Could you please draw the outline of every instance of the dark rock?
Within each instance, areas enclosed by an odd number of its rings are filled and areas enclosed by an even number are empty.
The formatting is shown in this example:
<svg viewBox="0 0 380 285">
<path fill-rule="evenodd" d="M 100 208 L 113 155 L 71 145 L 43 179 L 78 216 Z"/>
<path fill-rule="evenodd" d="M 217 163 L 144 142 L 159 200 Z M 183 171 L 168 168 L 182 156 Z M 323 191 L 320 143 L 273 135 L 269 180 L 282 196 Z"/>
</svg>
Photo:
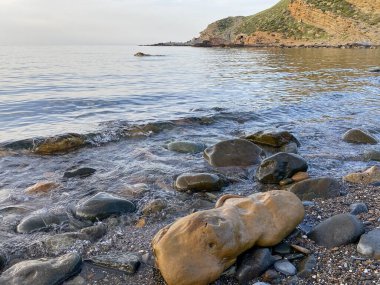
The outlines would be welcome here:
<svg viewBox="0 0 380 285">
<path fill-rule="evenodd" d="M 140 256 L 132 253 L 114 252 L 109 252 L 102 255 L 95 256 L 90 258 L 90 261 L 97 265 L 113 268 L 124 271 L 129 274 L 133 274 L 137 271 L 140 264 Z"/>
<path fill-rule="evenodd" d="M 297 183 L 292 186 L 289 190 L 298 196 L 303 201 L 307 200 L 311 200 L 319 198 L 325 199 L 337 197 L 340 195 L 341 186 L 338 180 L 332 178 L 326 177 L 321 178 L 314 178 L 305 180 Z"/>
<path fill-rule="evenodd" d="M 270 250 L 266 248 L 255 248 L 248 251 L 238 258 L 237 264 L 237 268 L 236 277 L 239 281 L 239 284 L 245 284 L 254 279 L 258 277 L 270 267 L 274 262 L 273 258 L 272 258 Z"/>
<path fill-rule="evenodd" d="M 210 165 L 217 167 L 245 167 L 258 164 L 261 160 L 261 156 L 265 154 L 262 149 L 253 143 L 247 140 L 241 139 L 234 139 L 220 142 L 213 146 L 208 148 L 204 152 L 204 158 L 208 161 Z"/>
<path fill-rule="evenodd" d="M 292 254 L 287 254 L 283 257 L 286 259 L 290 261 L 293 260 L 299 259 L 304 257 L 304 254 L 300 253 L 296 253 Z"/>
<path fill-rule="evenodd" d="M 364 203 L 355 203 L 350 205 L 350 210 L 351 210 L 350 214 L 354 215 L 358 215 L 362 213 L 367 213 L 368 211 L 367 205 Z"/>
<path fill-rule="evenodd" d="M 56 285 L 60 284 L 65 280 L 78 273 L 80 269 L 82 261 L 80 256 L 76 253 L 70 253 L 57 258 L 51 259 L 28 260 L 20 262 L 14 265 L 0 275 L 0 284 L 15 285 Z"/>
<path fill-rule="evenodd" d="M 279 182 L 280 187 L 281 186 L 285 186 L 293 183 L 294 181 L 294 180 L 290 178 L 287 178 L 282 180 Z"/>
<path fill-rule="evenodd" d="M 277 245 L 273 248 L 274 253 L 276 253 L 282 255 L 288 254 L 291 253 L 292 250 L 289 244 L 285 243 L 281 243 Z"/>
<path fill-rule="evenodd" d="M 142 212 L 144 215 L 155 214 L 161 211 L 167 207 L 167 203 L 165 200 L 161 199 L 154 199 L 156 200 L 149 201 L 144 207 L 142 211 Z"/>
<path fill-rule="evenodd" d="M 167 145 L 168 150 L 177 152 L 182 153 L 197 153 L 202 152 L 206 149 L 206 145 L 201 143 L 190 142 L 182 141 L 175 141 L 177 142 L 172 142 Z"/>
<path fill-rule="evenodd" d="M 81 229 L 80 232 L 81 233 L 87 235 L 88 239 L 93 242 L 101 238 L 106 234 L 107 230 L 106 224 L 100 223 L 99 224 Z"/>
<path fill-rule="evenodd" d="M 366 130 L 356 129 L 352 129 L 348 131 L 343 135 L 343 140 L 346 142 L 350 143 L 363 144 L 377 144 L 378 142 L 378 140 L 367 131 Z"/>
<path fill-rule="evenodd" d="M 0 271 L 6 266 L 7 262 L 7 258 L 6 254 L 1 251 L 0 252 Z"/>
<path fill-rule="evenodd" d="M 263 131 L 250 135 L 244 138 L 251 141 L 254 143 L 258 144 L 271 146 L 277 148 L 281 147 L 288 144 L 292 142 L 296 144 L 299 148 L 300 144 L 299 141 L 290 133 L 286 131 L 276 132 L 261 132 Z"/>
<path fill-rule="evenodd" d="M 364 233 L 364 226 L 361 221 L 358 220 L 357 217 L 350 214 L 340 214 L 332 217 L 322 222 L 313 228 L 308 235 L 309 238 L 313 240 L 319 245 L 324 246 L 330 248 L 336 247 L 354 242 Z"/>
<path fill-rule="evenodd" d="M 358 244 L 357 247 L 358 252 L 363 255 L 378 260 L 380 260 L 380 228 L 379 230 L 378 228 L 371 231 L 366 234 L 362 235 Z"/>
<path fill-rule="evenodd" d="M 152 56 L 150 54 L 146 54 L 142 52 L 138 52 L 135 54 L 133 55 L 137 57 L 141 57 Z"/>
<path fill-rule="evenodd" d="M 307 163 L 301 156 L 294 154 L 282 153 L 278 153 L 262 161 L 256 172 L 256 176 L 259 181 L 263 183 L 271 183 L 275 184 L 279 183 L 282 179 L 290 178 L 296 173 L 302 171 L 307 171 L 308 167 Z"/>
<path fill-rule="evenodd" d="M 368 150 L 370 151 L 366 151 L 363 156 L 365 161 L 380 161 L 380 151 L 376 150 Z"/>
<path fill-rule="evenodd" d="M 64 173 L 64 178 L 72 178 L 77 177 L 84 178 L 93 175 L 96 171 L 96 169 L 85 167 L 86 168 L 82 168 L 72 171 L 68 171 Z"/>
<path fill-rule="evenodd" d="M 189 190 L 194 192 L 205 191 L 203 192 L 212 191 L 219 191 L 225 184 L 223 180 L 219 176 L 215 174 L 201 173 L 196 174 L 190 173 L 186 173 L 181 175 L 176 179 L 175 186 L 178 190 L 183 191 Z"/>
<path fill-rule="evenodd" d="M 287 260 L 280 260 L 276 262 L 275 262 L 274 266 L 277 271 L 287 276 L 292 276 L 296 274 L 297 272 L 296 268 L 292 263 Z"/>
<path fill-rule="evenodd" d="M 266 282 L 275 283 L 281 278 L 281 275 L 276 271 L 272 269 L 269 269 L 261 276 L 262 280 Z"/>
<path fill-rule="evenodd" d="M 307 278 L 312 274 L 313 270 L 316 266 L 317 265 L 317 261 L 316 257 L 312 254 L 302 259 L 298 265 L 298 272 L 297 276 L 298 276 L 301 278 Z"/>
<path fill-rule="evenodd" d="M 380 72 L 380 68 L 373 68 L 368 71 L 370 72 L 379 73 Z"/>
<path fill-rule="evenodd" d="M 55 225 L 59 225 L 68 221 L 69 219 L 66 213 L 55 213 L 51 212 L 41 213 L 36 212 L 38 213 L 33 213 L 30 215 L 21 220 L 17 227 L 17 232 L 22 233 L 29 233 L 40 230 L 46 229 L 50 226 Z"/>
<path fill-rule="evenodd" d="M 76 208 L 76 215 L 79 217 L 90 220 L 103 219 L 108 217 L 112 215 L 119 215 L 136 211 L 135 205 L 131 201 L 102 192 L 78 204 Z"/>
</svg>

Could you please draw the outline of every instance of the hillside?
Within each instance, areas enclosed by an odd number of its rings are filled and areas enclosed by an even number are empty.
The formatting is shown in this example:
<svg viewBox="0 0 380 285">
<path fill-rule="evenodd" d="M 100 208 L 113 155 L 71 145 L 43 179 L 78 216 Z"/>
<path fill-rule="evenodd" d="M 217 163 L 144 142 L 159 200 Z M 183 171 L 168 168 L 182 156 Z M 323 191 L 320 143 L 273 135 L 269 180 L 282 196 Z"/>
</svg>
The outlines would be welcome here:
<svg viewBox="0 0 380 285">
<path fill-rule="evenodd" d="M 193 40 L 194 45 L 214 46 L 233 45 L 251 46 L 264 45 L 330 45 L 334 46 L 358 44 L 363 45 L 380 45 L 380 0 L 282 0 L 274 6 L 255 15 L 244 17 L 229 17 L 210 24 L 205 30 L 200 33 L 200 37 Z"/>
</svg>

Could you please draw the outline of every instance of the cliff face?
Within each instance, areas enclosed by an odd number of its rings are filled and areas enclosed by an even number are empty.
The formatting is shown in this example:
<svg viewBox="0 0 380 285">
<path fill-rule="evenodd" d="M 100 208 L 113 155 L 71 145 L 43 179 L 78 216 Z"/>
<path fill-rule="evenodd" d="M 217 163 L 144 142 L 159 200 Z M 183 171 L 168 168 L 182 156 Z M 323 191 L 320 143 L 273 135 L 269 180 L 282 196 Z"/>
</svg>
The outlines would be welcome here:
<svg viewBox="0 0 380 285">
<path fill-rule="evenodd" d="M 209 25 L 206 30 L 202 31 L 199 38 L 195 39 L 194 44 L 210 46 L 233 45 L 253 46 L 258 45 L 342 45 L 351 44 L 380 45 L 380 0 L 282 0 L 271 8 L 252 16 L 244 17 L 230 17 L 215 22 Z"/>
</svg>

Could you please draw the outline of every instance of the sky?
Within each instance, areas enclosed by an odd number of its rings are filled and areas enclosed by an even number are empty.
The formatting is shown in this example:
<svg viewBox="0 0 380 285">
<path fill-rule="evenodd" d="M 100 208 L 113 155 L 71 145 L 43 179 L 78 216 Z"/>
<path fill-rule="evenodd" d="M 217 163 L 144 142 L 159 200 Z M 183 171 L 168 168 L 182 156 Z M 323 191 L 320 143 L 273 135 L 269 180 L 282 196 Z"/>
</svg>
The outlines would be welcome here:
<svg viewBox="0 0 380 285">
<path fill-rule="evenodd" d="M 0 0 L 0 45 L 39 44 L 43 45 L 56 44 L 146 44 L 170 41 L 186 41 L 198 35 L 210 22 L 229 16 L 250 15 L 274 5 L 279 0 Z"/>
</svg>

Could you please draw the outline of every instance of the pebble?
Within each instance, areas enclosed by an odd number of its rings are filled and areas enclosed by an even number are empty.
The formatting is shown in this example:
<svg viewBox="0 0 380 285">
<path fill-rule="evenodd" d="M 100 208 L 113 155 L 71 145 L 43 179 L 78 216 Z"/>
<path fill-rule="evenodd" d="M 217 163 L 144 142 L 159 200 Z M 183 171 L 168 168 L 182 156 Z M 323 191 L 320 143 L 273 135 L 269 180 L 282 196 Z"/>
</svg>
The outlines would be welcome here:
<svg viewBox="0 0 380 285">
<path fill-rule="evenodd" d="M 366 204 L 364 203 L 355 203 L 350 205 L 350 214 L 354 215 L 358 215 L 362 213 L 368 213 L 368 208 Z"/>
<path fill-rule="evenodd" d="M 284 179 L 279 182 L 280 187 L 281 186 L 284 186 L 294 183 L 294 180 L 290 178 L 286 178 L 288 179 Z"/>
<path fill-rule="evenodd" d="M 296 268 L 292 263 L 287 260 L 281 260 L 276 262 L 275 262 L 274 266 L 277 271 L 287 276 L 292 276 L 296 274 L 297 272 Z"/>
<path fill-rule="evenodd" d="M 338 180 L 328 177 L 324 177 L 320 178 L 314 178 L 305 180 L 297 183 L 292 186 L 289 190 L 298 196 L 302 200 L 308 200 L 308 201 L 319 198 L 324 199 L 332 198 L 337 197 L 340 195 L 341 186 Z"/>
<path fill-rule="evenodd" d="M 281 243 L 277 245 L 273 248 L 274 253 L 280 254 L 281 255 L 290 254 L 291 252 L 291 248 L 289 244 L 285 243 Z"/>
<path fill-rule="evenodd" d="M 266 271 L 261 277 L 263 281 L 272 283 L 276 283 L 277 280 L 281 278 L 281 275 L 276 271 L 272 269 L 270 269 Z"/>
<path fill-rule="evenodd" d="M 311 253 L 311 251 L 309 249 L 302 247 L 301 246 L 292 244 L 291 247 L 297 251 L 307 255 Z"/>
<path fill-rule="evenodd" d="M 380 228 L 377 228 L 361 236 L 360 240 L 357 246 L 357 251 L 361 254 L 368 257 L 371 257 L 377 260 L 380 260 Z"/>
<path fill-rule="evenodd" d="M 290 178 L 295 182 L 299 182 L 305 180 L 309 178 L 309 174 L 306 172 L 299 172 L 297 173 Z"/>
</svg>

